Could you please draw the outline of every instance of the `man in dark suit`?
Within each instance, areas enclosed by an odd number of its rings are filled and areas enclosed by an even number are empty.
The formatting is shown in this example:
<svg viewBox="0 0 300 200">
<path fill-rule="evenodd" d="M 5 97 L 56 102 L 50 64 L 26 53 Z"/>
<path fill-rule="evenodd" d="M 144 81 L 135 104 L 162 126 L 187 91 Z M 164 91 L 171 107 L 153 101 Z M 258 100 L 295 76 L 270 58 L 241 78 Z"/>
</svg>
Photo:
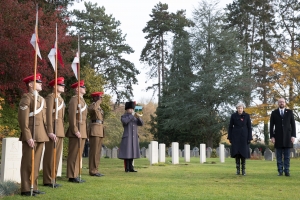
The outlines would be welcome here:
<svg viewBox="0 0 300 200">
<path fill-rule="evenodd" d="M 289 168 L 290 166 L 290 148 L 292 148 L 296 135 L 295 121 L 294 118 L 293 111 L 285 108 L 286 103 L 284 98 L 280 98 L 278 101 L 279 108 L 273 111 L 272 111 L 270 119 L 270 137 L 276 149 L 276 156 L 278 172 L 278 176 L 283 176 L 283 170 L 286 176 L 290 176 Z M 281 159 L 283 154 L 283 160 Z M 275 125 L 275 130 L 273 129 Z M 283 169 L 284 166 L 284 170 Z"/>
</svg>

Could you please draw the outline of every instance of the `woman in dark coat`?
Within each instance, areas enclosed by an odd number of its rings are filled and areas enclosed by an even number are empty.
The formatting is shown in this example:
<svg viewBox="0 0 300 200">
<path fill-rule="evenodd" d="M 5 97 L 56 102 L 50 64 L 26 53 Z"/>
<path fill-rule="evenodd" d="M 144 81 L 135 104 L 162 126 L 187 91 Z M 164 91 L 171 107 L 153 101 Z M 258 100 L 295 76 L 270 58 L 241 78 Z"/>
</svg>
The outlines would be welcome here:
<svg viewBox="0 0 300 200">
<path fill-rule="evenodd" d="M 250 142 L 252 139 L 252 133 L 251 122 L 249 114 L 245 113 L 244 111 L 245 105 L 242 103 L 238 103 L 236 107 L 237 111 L 237 112 L 231 115 L 230 124 L 229 123 L 228 134 L 228 138 L 226 138 L 230 141 L 231 145 L 231 157 L 235 158 L 236 162 L 236 167 L 237 171 L 236 174 L 239 175 L 240 173 L 240 162 L 241 160 L 242 168 L 242 175 L 246 175 L 245 168 L 245 160 L 246 158 L 250 158 L 250 153 L 249 146 Z"/>
<path fill-rule="evenodd" d="M 125 105 L 125 114 L 121 116 L 121 121 L 123 125 L 124 129 L 122 140 L 120 146 L 118 158 L 120 159 L 124 159 L 124 162 L 125 172 L 137 172 L 133 167 L 132 163 L 134 158 L 140 158 L 140 151 L 138 137 L 137 126 L 143 126 L 143 122 L 139 114 L 135 113 L 133 116 L 135 106 L 135 102 L 126 102 Z"/>
</svg>

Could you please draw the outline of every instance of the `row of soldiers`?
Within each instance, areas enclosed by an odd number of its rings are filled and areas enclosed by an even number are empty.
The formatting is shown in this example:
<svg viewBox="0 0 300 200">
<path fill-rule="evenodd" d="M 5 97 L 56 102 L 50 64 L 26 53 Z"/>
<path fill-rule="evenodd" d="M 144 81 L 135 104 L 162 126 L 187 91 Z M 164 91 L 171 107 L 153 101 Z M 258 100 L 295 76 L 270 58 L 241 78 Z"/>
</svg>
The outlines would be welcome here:
<svg viewBox="0 0 300 200">
<path fill-rule="evenodd" d="M 23 95 L 20 102 L 18 112 L 18 119 L 21 131 L 20 140 L 22 142 L 21 177 L 21 195 L 28 196 L 33 196 L 46 193 L 37 189 L 37 182 L 42 154 L 44 147 L 43 172 L 43 185 L 56 188 L 62 186 L 52 179 L 54 157 L 58 160 L 60 160 L 62 149 L 63 139 L 66 135 L 69 139 L 67 165 L 67 173 L 68 181 L 74 183 L 86 182 L 80 178 L 80 169 L 78 153 L 82 154 L 83 148 L 78 148 L 84 146 L 86 139 L 88 139 L 90 144 L 89 161 L 89 175 L 99 177 L 104 175 L 98 172 L 98 167 L 100 160 L 102 141 L 104 136 L 103 121 L 104 113 L 100 106 L 102 100 L 103 92 L 96 92 L 92 93 L 93 102 L 88 107 L 83 97 L 86 92 L 84 80 L 72 84 L 71 87 L 75 90 L 77 95 L 73 96 L 70 101 L 68 106 L 69 122 L 68 130 L 64 134 L 64 126 L 65 104 L 61 94 L 65 91 L 64 77 L 57 77 L 57 88 L 55 88 L 55 80 L 50 81 L 49 84 L 53 89 L 53 93 L 49 94 L 45 99 L 37 93 L 42 91 L 42 79 L 41 74 L 37 73 L 35 87 L 34 86 L 34 74 L 23 79 L 29 91 Z M 88 112 L 91 118 L 89 133 L 87 133 L 87 118 Z M 34 170 L 32 173 L 32 150 L 34 147 Z M 80 120 L 76 117 L 80 107 Z M 55 174 L 57 173 L 58 165 L 56 161 Z M 31 182 L 31 176 L 34 173 L 33 185 Z M 35 96 L 37 96 L 36 103 L 36 109 L 34 109 L 35 101 Z M 58 99 L 58 106 L 56 106 L 55 99 Z M 55 144 L 56 152 L 53 151 Z"/>
</svg>

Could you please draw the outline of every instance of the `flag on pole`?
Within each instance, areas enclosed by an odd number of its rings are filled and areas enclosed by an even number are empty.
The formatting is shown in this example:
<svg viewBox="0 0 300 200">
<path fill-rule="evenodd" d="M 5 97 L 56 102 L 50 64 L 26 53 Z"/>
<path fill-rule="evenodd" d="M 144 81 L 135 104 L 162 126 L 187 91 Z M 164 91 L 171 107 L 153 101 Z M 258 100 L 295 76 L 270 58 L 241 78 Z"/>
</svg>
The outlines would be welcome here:
<svg viewBox="0 0 300 200">
<path fill-rule="evenodd" d="M 56 47 L 55 43 L 53 47 L 50 51 L 48 55 L 48 57 L 54 69 L 55 72 L 55 67 L 56 51 Z M 64 67 L 64 65 L 61 54 L 58 48 L 57 50 L 57 58 L 62 67 Z"/>
<path fill-rule="evenodd" d="M 34 32 L 32 36 L 32 37 L 30 41 L 30 42 L 35 50 L 36 52 L 37 50 L 37 54 L 40 58 L 42 61 L 42 59 L 39 48 L 38 44 L 39 40 L 36 38 L 36 34 Z M 37 42 L 36 41 L 37 39 Z M 37 44 L 37 47 L 36 45 Z"/>
<path fill-rule="evenodd" d="M 78 80 L 78 75 L 77 75 L 79 60 L 79 56 L 77 51 L 75 58 L 74 56 L 74 59 L 71 66 L 77 80 Z"/>
</svg>

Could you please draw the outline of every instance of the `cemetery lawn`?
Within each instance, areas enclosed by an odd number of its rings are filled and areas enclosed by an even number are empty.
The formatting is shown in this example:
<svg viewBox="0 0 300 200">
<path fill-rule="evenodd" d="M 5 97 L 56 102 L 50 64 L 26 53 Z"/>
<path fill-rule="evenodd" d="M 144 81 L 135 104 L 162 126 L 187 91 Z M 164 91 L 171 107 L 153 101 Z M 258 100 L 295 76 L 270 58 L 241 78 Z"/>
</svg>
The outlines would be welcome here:
<svg viewBox="0 0 300 200">
<path fill-rule="evenodd" d="M 239 175 L 235 175 L 235 163 L 233 158 L 226 158 L 225 163 L 220 163 L 219 158 L 208 158 L 207 163 L 199 164 L 199 158 L 191 157 L 191 162 L 185 163 L 183 158 L 180 158 L 180 164 L 174 165 L 171 164 L 171 158 L 167 157 L 165 164 L 161 164 L 150 166 L 148 159 L 144 158 L 135 160 L 135 169 L 139 171 L 136 173 L 125 173 L 123 167 L 123 161 L 118 159 L 101 158 L 100 172 L 106 175 L 103 177 L 92 177 L 88 175 L 88 159 L 83 157 L 83 162 L 82 179 L 87 181 L 84 183 L 68 183 L 66 176 L 66 161 L 64 161 L 62 178 L 58 178 L 57 183 L 61 184 L 64 186 L 54 189 L 42 186 L 42 171 L 39 177 L 39 190 L 47 192 L 46 194 L 40 195 L 31 198 L 38 199 L 74 199 L 81 200 L 108 199 L 119 200 L 136 199 L 184 199 L 217 199 L 232 200 L 253 199 L 257 200 L 262 199 L 282 199 L 287 200 L 300 199 L 298 191 L 300 183 L 300 159 L 291 159 L 291 176 L 287 177 L 283 176 L 277 177 L 276 161 L 252 160 L 246 160 L 246 176 Z M 31 197 L 21 197 L 19 194 L 14 196 L 4 197 L 3 199 L 27 199 Z"/>
</svg>

